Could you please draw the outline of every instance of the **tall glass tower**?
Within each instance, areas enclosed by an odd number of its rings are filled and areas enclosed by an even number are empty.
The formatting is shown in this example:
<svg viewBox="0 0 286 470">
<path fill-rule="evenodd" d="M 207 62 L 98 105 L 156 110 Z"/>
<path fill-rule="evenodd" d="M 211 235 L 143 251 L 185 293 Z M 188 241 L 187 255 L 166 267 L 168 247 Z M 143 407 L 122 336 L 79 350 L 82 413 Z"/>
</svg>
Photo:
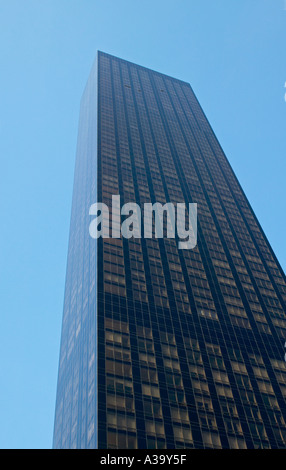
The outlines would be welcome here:
<svg viewBox="0 0 286 470">
<path fill-rule="evenodd" d="M 146 449 L 215 448 L 282 448 L 286 447 L 286 363 L 284 359 L 286 332 L 286 287 L 285 276 L 229 163 L 189 84 L 99 51 L 82 99 L 71 219 L 54 430 L 54 448 Z M 99 200 L 111 208 L 113 195 L 120 195 L 120 203 L 135 202 L 141 207 L 146 203 L 197 203 L 198 217 L 197 247 L 179 250 L 176 238 L 123 238 L 92 238 L 89 233 L 91 205 Z"/>
</svg>

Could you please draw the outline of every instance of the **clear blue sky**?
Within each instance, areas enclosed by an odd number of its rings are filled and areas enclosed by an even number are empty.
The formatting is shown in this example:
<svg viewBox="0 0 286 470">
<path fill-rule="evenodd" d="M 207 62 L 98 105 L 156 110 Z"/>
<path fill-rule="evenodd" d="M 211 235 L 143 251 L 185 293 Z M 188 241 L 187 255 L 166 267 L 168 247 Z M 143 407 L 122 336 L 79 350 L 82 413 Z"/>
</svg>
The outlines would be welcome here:
<svg viewBox="0 0 286 470">
<path fill-rule="evenodd" d="M 1 157 L 0 180 L 1 227 L 0 234 L 0 306 L 1 318 L 0 341 L 0 448 L 51 448 L 53 424 L 70 211 L 80 98 L 92 64 L 98 49 L 190 82 L 240 181 L 284 269 L 286 265 L 285 233 L 286 149 L 285 127 L 286 103 L 284 99 L 286 76 L 286 6 L 284 0 L 24 0 L 0 0 L 0 39 L 1 61 L 0 88 L 0 153 Z"/>
</svg>

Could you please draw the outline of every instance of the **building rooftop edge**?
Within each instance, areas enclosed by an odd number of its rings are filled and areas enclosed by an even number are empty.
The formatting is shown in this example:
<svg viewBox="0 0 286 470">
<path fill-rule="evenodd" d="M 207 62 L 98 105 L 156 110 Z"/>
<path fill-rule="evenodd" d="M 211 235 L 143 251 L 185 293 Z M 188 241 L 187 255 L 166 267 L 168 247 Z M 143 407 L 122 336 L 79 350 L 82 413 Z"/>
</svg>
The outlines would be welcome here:
<svg viewBox="0 0 286 470">
<path fill-rule="evenodd" d="M 101 55 L 105 56 L 124 62 L 128 63 L 135 66 L 149 71 L 168 78 L 174 80 L 179 81 L 177 82 L 183 83 L 191 87 L 190 83 L 184 80 L 179 79 L 171 76 L 167 74 L 160 72 L 157 71 L 152 69 L 138 64 L 130 61 L 113 55 L 109 53 L 104 52 L 99 50 L 97 50 L 97 56 Z"/>
</svg>

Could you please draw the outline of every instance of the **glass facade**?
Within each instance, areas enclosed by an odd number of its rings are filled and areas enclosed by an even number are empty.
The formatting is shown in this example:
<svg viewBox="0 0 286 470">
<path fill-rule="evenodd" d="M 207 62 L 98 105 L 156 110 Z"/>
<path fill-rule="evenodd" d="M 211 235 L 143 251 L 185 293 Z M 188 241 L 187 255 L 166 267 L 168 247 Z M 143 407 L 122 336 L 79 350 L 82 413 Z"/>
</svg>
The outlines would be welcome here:
<svg viewBox="0 0 286 470">
<path fill-rule="evenodd" d="M 82 99 L 70 233 L 54 433 L 54 448 L 146 449 L 215 448 L 284 448 L 286 444 L 286 363 L 284 359 L 286 332 L 286 287 L 285 276 L 219 144 L 189 84 L 101 52 L 99 52 Z M 177 238 L 100 238 L 96 241 L 89 236 L 89 206 L 98 200 L 111 208 L 113 195 L 120 195 L 121 203 L 135 202 L 141 207 L 146 203 L 198 203 L 198 243 L 194 249 L 178 249 Z"/>
</svg>

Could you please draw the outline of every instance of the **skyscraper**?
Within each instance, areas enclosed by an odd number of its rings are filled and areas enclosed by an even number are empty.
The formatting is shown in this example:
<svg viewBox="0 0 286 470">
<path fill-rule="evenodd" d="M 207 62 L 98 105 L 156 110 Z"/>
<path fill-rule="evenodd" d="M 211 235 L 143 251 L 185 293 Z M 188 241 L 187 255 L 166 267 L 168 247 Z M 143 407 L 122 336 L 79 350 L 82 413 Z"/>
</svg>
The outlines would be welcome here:
<svg viewBox="0 0 286 470">
<path fill-rule="evenodd" d="M 229 163 L 189 84 L 99 51 L 82 98 L 71 218 L 54 431 L 54 448 L 144 448 L 284 448 L 286 444 L 286 368 L 284 343 L 286 338 L 286 287 L 285 276 Z M 113 195 L 120 195 L 120 203 L 134 202 L 141 207 L 146 203 L 197 203 L 197 246 L 191 249 L 179 249 L 177 238 L 111 237 L 94 239 L 88 234 L 91 221 L 90 209 L 97 200 L 111 208 Z"/>
</svg>

